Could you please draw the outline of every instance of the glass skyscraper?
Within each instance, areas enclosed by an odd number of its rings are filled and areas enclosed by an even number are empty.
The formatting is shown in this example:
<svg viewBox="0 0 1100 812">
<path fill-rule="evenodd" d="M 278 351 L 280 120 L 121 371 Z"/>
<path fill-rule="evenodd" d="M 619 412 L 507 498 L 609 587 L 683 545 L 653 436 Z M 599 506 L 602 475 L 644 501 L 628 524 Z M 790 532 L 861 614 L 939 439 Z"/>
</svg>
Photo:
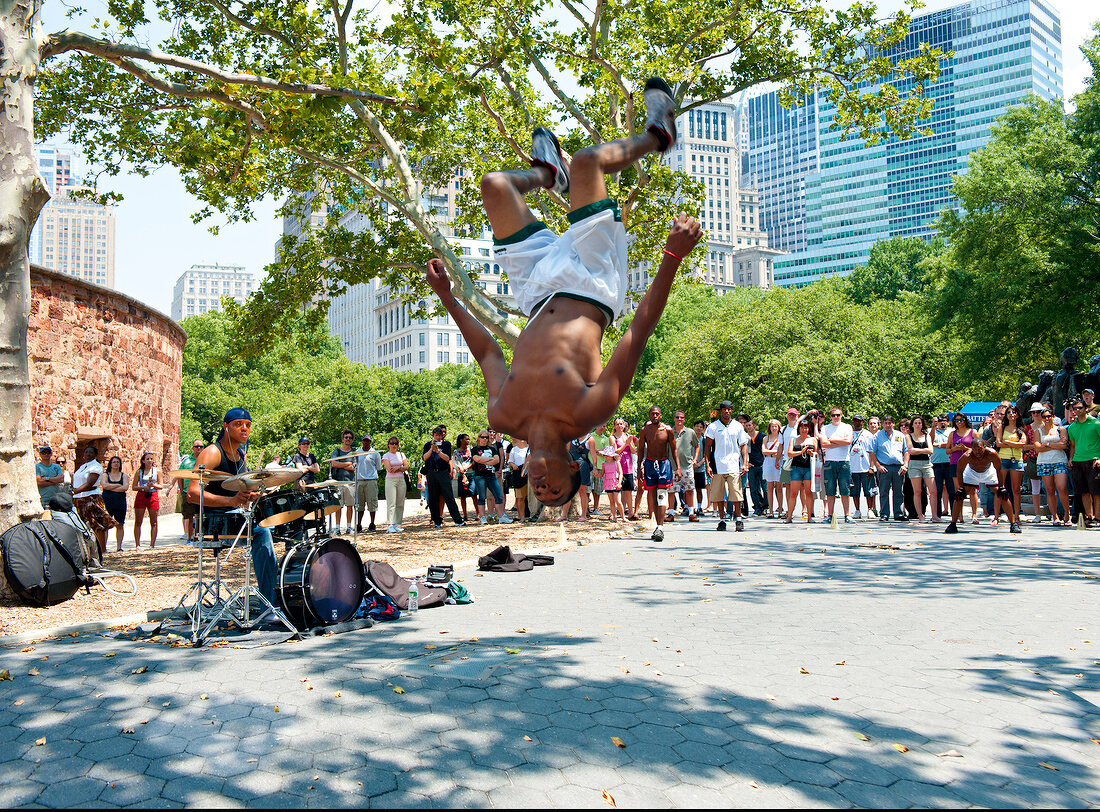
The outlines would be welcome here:
<svg viewBox="0 0 1100 812">
<path fill-rule="evenodd" d="M 1058 13 L 1041 0 L 977 0 L 913 18 L 908 37 L 888 55 L 895 61 L 915 56 L 923 42 L 953 55 L 943 61 L 940 79 L 925 92 L 934 102 L 929 135 L 917 134 L 905 140 L 892 136 L 872 145 L 854 135 L 841 141 L 841 132 L 829 129 L 837 111 L 821 93 L 807 99 L 805 105 L 785 111 L 772 92 L 749 101 L 749 170 L 760 187 L 770 244 L 796 252 L 775 261 L 775 284 L 802 285 L 828 275 L 848 273 L 867 262 L 870 247 L 877 241 L 899 236 L 932 237 L 934 222 L 942 208 L 958 205 L 951 195 L 951 176 L 966 171 L 969 154 L 988 143 L 993 123 L 1010 107 L 1032 94 L 1048 100 L 1062 97 L 1061 29 Z"/>
</svg>

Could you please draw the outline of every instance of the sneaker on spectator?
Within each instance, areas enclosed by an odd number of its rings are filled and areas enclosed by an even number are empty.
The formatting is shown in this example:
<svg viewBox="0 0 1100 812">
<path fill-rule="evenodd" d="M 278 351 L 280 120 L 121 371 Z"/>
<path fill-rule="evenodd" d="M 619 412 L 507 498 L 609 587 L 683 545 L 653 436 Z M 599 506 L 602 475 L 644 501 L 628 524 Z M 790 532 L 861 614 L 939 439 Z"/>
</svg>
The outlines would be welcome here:
<svg viewBox="0 0 1100 812">
<path fill-rule="evenodd" d="M 663 530 L 658 526 L 653 532 L 651 539 L 655 541 L 660 542 L 664 540 L 664 535 Z"/>
<path fill-rule="evenodd" d="M 500 516 L 498 522 L 501 524 L 508 524 L 513 523 L 513 520 L 506 515 Z"/>
<path fill-rule="evenodd" d="M 744 532 L 745 527 L 742 519 L 738 518 L 735 522 L 735 532 Z"/>
<path fill-rule="evenodd" d="M 856 510 L 852 516 L 853 519 L 858 520 L 862 519 L 861 511 L 857 510 Z"/>
<path fill-rule="evenodd" d="M 726 521 L 722 520 L 718 522 L 717 529 L 719 531 L 725 531 L 726 529 Z"/>
</svg>

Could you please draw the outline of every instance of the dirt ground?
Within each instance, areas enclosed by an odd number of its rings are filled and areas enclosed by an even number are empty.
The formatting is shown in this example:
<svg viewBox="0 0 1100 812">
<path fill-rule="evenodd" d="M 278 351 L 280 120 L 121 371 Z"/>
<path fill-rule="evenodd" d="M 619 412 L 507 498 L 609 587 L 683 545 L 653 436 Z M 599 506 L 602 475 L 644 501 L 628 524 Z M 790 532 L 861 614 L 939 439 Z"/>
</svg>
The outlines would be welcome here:
<svg viewBox="0 0 1100 812">
<path fill-rule="evenodd" d="M 483 556 L 500 545 L 508 545 L 515 551 L 571 547 L 578 542 L 596 543 L 642 526 L 631 522 L 625 527 L 595 518 L 586 523 L 571 521 L 564 524 L 565 542 L 562 546 L 559 525 L 545 523 L 431 528 L 427 514 L 407 517 L 403 534 L 372 533 L 359 535 L 358 550 L 363 558 L 388 561 L 398 572 L 407 573 L 425 569 L 430 564 L 451 564 Z M 130 574 L 138 585 L 135 596 L 117 597 L 98 585 L 87 594 L 82 590 L 68 602 L 45 608 L 31 607 L 7 600 L 0 601 L 0 636 L 143 614 L 150 611 L 171 609 L 197 576 L 197 552 L 189 546 L 178 546 L 107 554 L 105 566 Z M 235 589 L 244 575 L 241 555 L 235 552 L 222 571 Z M 207 550 L 203 555 L 207 578 L 214 573 L 214 555 Z M 128 588 L 120 579 L 108 583 L 123 592 Z M 282 558 L 283 545 L 276 542 L 276 554 Z"/>
</svg>

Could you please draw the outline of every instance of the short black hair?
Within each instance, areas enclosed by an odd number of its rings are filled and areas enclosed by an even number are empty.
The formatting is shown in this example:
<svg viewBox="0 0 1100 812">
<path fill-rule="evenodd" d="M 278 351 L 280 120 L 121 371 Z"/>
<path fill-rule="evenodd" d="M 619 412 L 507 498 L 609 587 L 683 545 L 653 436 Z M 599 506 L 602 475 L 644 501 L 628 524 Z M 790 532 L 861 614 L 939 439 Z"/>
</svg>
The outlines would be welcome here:
<svg viewBox="0 0 1100 812">
<path fill-rule="evenodd" d="M 544 505 L 555 506 L 555 507 L 569 504 L 578 492 L 581 485 L 581 475 L 579 469 L 573 471 L 571 477 L 570 489 L 567 493 L 563 493 L 562 496 L 555 500 L 540 500 Z"/>
<path fill-rule="evenodd" d="M 747 422 L 752 419 L 750 417 L 747 413 L 742 412 L 737 415 L 736 418 L 738 421 L 742 421 Z"/>
</svg>

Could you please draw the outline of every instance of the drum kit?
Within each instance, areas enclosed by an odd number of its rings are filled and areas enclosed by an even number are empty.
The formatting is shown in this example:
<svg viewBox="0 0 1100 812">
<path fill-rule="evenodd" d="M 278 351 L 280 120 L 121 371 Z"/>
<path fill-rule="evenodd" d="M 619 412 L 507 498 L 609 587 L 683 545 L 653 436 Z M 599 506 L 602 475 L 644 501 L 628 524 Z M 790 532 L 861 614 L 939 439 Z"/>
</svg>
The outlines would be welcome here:
<svg viewBox="0 0 1100 812">
<path fill-rule="evenodd" d="M 190 623 L 192 645 L 201 646 L 219 623 L 228 618 L 243 629 L 251 629 L 270 618 L 296 634 L 311 628 L 345 622 L 353 617 L 366 591 L 362 562 L 354 545 L 327 532 L 326 519 L 341 509 L 337 482 L 327 481 L 304 486 L 303 490 L 281 491 L 277 488 L 299 481 L 305 472 L 291 468 L 259 469 L 232 476 L 221 471 L 200 468 L 169 471 L 169 476 L 201 482 L 196 538 L 189 542 L 198 552 L 198 580 L 188 588 L 169 616 L 182 607 Z M 253 525 L 270 529 L 274 540 L 284 542 L 289 548 L 278 566 L 277 607 L 267 600 L 251 581 L 251 542 Z M 206 485 L 215 482 L 233 493 L 263 494 L 249 507 L 231 510 L 206 511 L 203 496 Z M 244 584 L 233 592 L 222 578 L 222 566 L 240 544 L 245 560 Z M 204 579 L 203 550 L 212 550 L 215 557 L 214 580 Z M 253 601 L 259 602 L 258 612 L 254 615 Z"/>
</svg>

